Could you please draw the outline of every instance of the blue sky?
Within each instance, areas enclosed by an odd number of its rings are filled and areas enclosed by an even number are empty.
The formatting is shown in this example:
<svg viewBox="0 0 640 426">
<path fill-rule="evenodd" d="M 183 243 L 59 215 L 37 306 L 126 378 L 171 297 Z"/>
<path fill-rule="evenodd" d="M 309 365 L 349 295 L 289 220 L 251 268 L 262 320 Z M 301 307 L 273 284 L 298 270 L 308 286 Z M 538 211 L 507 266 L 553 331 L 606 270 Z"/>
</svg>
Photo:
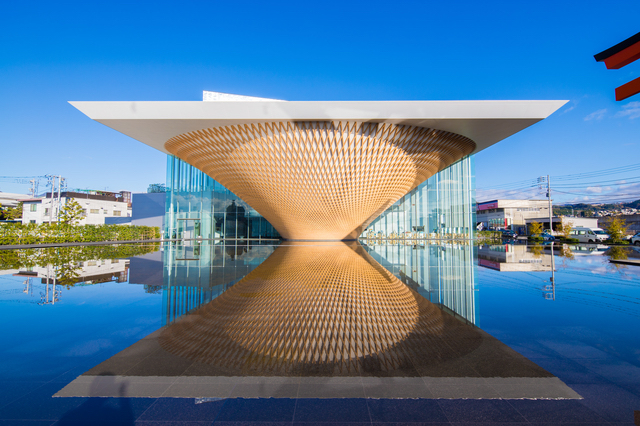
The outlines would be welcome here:
<svg viewBox="0 0 640 426">
<path fill-rule="evenodd" d="M 164 182 L 166 156 L 87 118 L 66 102 L 72 100 L 201 100 L 203 90 L 294 100 L 382 100 L 565 99 L 571 101 L 550 118 L 476 155 L 476 177 L 479 201 L 500 194 L 496 189 L 520 189 L 528 185 L 516 183 L 545 175 L 559 176 L 640 164 L 640 95 L 623 102 L 614 101 L 614 88 L 640 76 L 640 60 L 620 70 L 608 70 L 592 56 L 640 31 L 640 1 L 444 2 L 192 2 L 3 2 L 0 11 L 0 176 L 35 176 L 58 173 L 66 177 L 70 188 L 145 191 L 149 183 Z M 597 201 L 620 197 L 640 198 L 639 171 L 631 167 L 626 172 L 579 180 L 581 187 L 556 196 L 559 201 L 582 199 Z M 27 193 L 28 187 L 0 178 L 0 191 Z M 510 196 L 537 197 L 536 189 Z"/>
</svg>

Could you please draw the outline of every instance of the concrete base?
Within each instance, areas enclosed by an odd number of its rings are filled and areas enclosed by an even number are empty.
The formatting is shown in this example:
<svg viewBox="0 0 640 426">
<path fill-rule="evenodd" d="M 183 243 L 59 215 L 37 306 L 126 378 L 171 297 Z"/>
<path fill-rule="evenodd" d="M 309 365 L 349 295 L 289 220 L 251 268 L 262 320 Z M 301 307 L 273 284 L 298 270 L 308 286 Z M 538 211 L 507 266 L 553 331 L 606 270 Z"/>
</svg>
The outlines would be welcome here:
<svg viewBox="0 0 640 426">
<path fill-rule="evenodd" d="M 135 397 L 212 398 L 374 398 L 397 399 L 415 398 L 436 399 L 582 399 L 579 395 L 556 377 L 536 378 L 418 377 L 238 377 L 214 376 L 205 377 L 183 376 L 86 376 L 82 375 L 56 393 L 53 397 Z"/>
</svg>

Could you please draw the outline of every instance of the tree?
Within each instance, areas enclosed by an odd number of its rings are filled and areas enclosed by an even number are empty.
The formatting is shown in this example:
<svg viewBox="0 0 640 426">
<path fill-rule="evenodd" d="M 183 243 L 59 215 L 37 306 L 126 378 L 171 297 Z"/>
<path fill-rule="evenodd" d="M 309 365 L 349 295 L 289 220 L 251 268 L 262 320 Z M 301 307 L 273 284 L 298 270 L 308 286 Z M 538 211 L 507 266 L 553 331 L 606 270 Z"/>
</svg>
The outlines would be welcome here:
<svg viewBox="0 0 640 426">
<path fill-rule="evenodd" d="M 573 228 L 573 222 L 569 221 L 565 221 L 563 216 L 562 221 L 560 225 L 559 223 L 555 230 L 557 231 L 565 238 L 569 238 L 571 232 Z"/>
<path fill-rule="evenodd" d="M 529 234 L 533 236 L 534 235 L 538 235 L 542 234 L 543 230 L 543 227 L 541 223 L 533 221 L 529 226 Z"/>
<path fill-rule="evenodd" d="M 626 223 L 624 219 L 617 217 L 615 217 L 608 226 L 607 230 L 611 240 L 615 243 L 620 243 L 624 238 L 628 232 Z"/>
<path fill-rule="evenodd" d="M 23 204 L 22 202 L 19 202 L 17 206 L 12 208 L 13 207 L 7 207 L 3 209 L 0 204 L 0 219 L 5 220 L 14 220 L 22 218 Z"/>
<path fill-rule="evenodd" d="M 69 225 L 75 225 L 84 215 L 84 210 L 80 204 L 74 199 L 68 199 L 60 212 L 59 221 Z"/>
</svg>

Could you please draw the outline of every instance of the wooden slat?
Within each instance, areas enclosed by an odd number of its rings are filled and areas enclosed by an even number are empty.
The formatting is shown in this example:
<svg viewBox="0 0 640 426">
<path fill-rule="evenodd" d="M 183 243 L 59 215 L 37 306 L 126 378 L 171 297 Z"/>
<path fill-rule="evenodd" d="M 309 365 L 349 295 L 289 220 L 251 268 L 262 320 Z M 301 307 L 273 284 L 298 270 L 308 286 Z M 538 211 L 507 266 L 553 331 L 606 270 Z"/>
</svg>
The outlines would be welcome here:
<svg viewBox="0 0 640 426">
<path fill-rule="evenodd" d="M 339 240 L 357 238 L 365 227 L 382 211 L 432 175 L 472 152 L 476 143 L 465 137 L 444 131 L 401 125 L 355 122 L 327 122 L 309 121 L 237 125 L 214 128 L 182 134 L 169 140 L 164 146 L 169 152 L 201 170 L 226 187 L 261 214 L 287 239 Z"/>
</svg>

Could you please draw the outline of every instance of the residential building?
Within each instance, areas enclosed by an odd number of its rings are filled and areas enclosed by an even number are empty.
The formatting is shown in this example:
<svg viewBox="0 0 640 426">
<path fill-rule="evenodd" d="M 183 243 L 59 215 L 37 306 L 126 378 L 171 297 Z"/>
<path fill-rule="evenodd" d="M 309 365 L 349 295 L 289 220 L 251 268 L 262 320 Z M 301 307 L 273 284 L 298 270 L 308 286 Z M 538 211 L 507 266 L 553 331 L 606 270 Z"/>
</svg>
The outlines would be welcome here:
<svg viewBox="0 0 640 426">
<path fill-rule="evenodd" d="M 118 197 L 113 193 L 96 194 L 80 192 L 60 192 L 60 202 L 58 203 L 57 193 L 52 199 L 50 193 L 45 194 L 43 198 L 32 198 L 23 201 L 23 209 L 22 224 L 31 223 L 39 224 L 58 221 L 60 209 L 68 202 L 72 200 L 76 201 L 83 209 L 84 213 L 77 223 L 80 225 L 96 225 L 105 224 L 105 219 L 111 217 L 126 217 L 131 215 L 128 202 L 123 201 L 123 197 Z"/>
</svg>

